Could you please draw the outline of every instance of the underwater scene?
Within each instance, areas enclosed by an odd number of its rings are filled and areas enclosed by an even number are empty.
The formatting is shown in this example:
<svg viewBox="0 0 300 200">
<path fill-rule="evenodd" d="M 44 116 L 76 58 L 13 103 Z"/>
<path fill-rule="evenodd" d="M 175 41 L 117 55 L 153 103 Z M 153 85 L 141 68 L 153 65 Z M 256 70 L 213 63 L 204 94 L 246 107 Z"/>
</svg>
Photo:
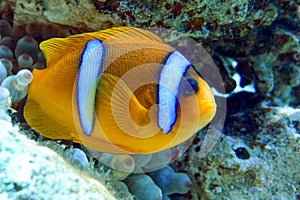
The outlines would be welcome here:
<svg viewBox="0 0 300 200">
<path fill-rule="evenodd" d="M 167 0 L 163 1 L 111 0 L 0 0 L 0 200 L 63 200 L 67 199 L 92 200 L 300 200 L 300 2 L 296 0 Z"/>
</svg>

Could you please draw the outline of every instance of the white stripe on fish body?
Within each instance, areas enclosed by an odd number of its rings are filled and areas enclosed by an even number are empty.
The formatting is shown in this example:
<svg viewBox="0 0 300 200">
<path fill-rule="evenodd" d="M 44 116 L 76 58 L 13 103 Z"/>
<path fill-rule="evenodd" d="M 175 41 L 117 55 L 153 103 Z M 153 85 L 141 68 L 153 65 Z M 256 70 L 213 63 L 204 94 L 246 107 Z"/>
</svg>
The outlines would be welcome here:
<svg viewBox="0 0 300 200">
<path fill-rule="evenodd" d="M 97 86 L 100 74 L 101 74 L 104 54 L 104 46 L 100 40 L 91 40 L 86 43 L 86 45 L 82 55 L 78 72 L 77 87 L 78 112 L 79 116 L 80 123 L 83 131 L 86 135 L 90 135 L 92 131 L 95 118 L 95 99 Z"/>
<path fill-rule="evenodd" d="M 161 71 L 159 80 L 158 93 L 158 124 L 159 126 L 165 134 L 169 133 L 176 120 L 177 115 L 176 114 L 176 106 L 177 100 L 176 100 L 179 88 L 179 85 L 183 76 L 187 69 L 191 64 L 179 51 L 175 51 L 170 54 L 165 63 Z"/>
</svg>

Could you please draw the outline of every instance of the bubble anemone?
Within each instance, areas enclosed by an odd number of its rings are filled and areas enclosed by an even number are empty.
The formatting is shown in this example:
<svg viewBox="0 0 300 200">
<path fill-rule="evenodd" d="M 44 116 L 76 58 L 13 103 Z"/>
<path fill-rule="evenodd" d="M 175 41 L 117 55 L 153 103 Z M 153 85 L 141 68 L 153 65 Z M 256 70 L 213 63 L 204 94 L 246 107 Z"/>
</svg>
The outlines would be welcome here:
<svg viewBox="0 0 300 200">
<path fill-rule="evenodd" d="M 7 76 L 9 77 L 5 78 L 1 84 L 1 86 L 5 87 L 10 91 L 11 97 L 12 102 L 16 102 L 22 99 L 27 95 L 28 91 L 28 85 L 31 83 L 32 79 L 32 74 L 29 70 L 25 69 L 21 69 L 16 75 Z"/>
<path fill-rule="evenodd" d="M 11 61 L 9 59 L 5 58 L 1 58 L 0 61 L 6 69 L 7 73 L 7 75 L 12 75 L 12 71 L 13 65 Z"/>
<path fill-rule="evenodd" d="M 32 57 L 28 54 L 26 53 L 24 53 L 20 55 L 17 60 L 18 60 L 18 65 L 19 69 L 30 68 L 31 68 L 32 64 L 33 66 L 33 61 Z"/>
<path fill-rule="evenodd" d="M 0 58 L 5 58 L 12 59 L 13 57 L 13 53 L 10 48 L 4 45 L 1 45 L 0 48 Z"/>
<path fill-rule="evenodd" d="M 17 58 L 21 55 L 25 53 L 29 54 L 35 62 L 37 59 L 37 55 L 40 51 L 39 48 L 38 43 L 33 37 L 26 35 L 25 36 L 18 40 L 17 43 L 15 50 L 15 55 Z"/>
<path fill-rule="evenodd" d="M 2 37 L 7 36 L 9 35 L 11 30 L 11 26 L 7 21 L 2 19 L 1 21 L 0 19 L 0 33 Z"/>
</svg>

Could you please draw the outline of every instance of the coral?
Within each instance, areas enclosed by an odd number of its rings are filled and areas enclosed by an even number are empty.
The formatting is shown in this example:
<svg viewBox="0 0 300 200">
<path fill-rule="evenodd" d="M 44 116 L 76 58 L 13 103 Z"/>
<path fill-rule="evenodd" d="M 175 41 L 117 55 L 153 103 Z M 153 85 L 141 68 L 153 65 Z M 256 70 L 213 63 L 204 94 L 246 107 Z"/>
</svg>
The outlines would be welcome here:
<svg viewBox="0 0 300 200">
<path fill-rule="evenodd" d="M 171 28 L 195 39 L 205 47 L 213 56 L 217 54 L 223 57 L 234 59 L 237 63 L 237 68 L 230 72 L 226 70 L 224 63 L 216 61 L 223 77 L 227 93 L 234 90 L 236 86 L 232 76 L 237 72 L 241 77 L 242 85 L 254 84 L 256 91 L 264 97 L 274 96 L 284 103 L 290 103 L 289 95 L 295 93 L 299 84 L 295 81 L 299 79 L 298 75 L 299 57 L 299 41 L 297 35 L 299 31 L 298 5 L 295 0 L 289 2 L 280 0 L 274 2 L 268 1 L 264 2 L 244 0 L 235 1 L 231 0 L 217 1 L 176 1 L 170 0 L 162 2 L 152 1 L 139 2 L 134 0 L 118 1 L 111 0 L 105 1 L 80 2 L 86 10 L 90 9 L 93 16 L 88 15 L 86 19 L 76 18 L 69 20 L 65 13 L 57 18 L 52 17 L 54 10 L 59 11 L 63 8 L 71 16 L 82 10 L 75 10 L 72 3 L 61 1 L 55 5 L 39 2 L 35 5 L 31 2 L 23 0 L 16 5 L 16 21 L 25 25 L 24 19 L 30 18 L 27 29 L 39 29 L 35 24 L 37 18 L 45 25 L 45 17 L 51 22 L 66 25 L 70 27 L 78 27 L 83 31 L 96 30 L 119 25 L 129 25 L 139 27 L 156 27 Z M 293 84 L 288 84 L 284 79 L 290 78 Z M 46 13 L 40 14 L 43 9 Z M 28 18 L 22 17 L 24 14 Z M 60 5 L 59 9 L 56 5 Z M 57 19 L 63 17 L 65 19 Z"/>
<path fill-rule="evenodd" d="M 275 97 L 277 97 L 288 103 L 289 101 L 289 96 L 292 89 L 300 84 L 299 80 L 300 78 L 300 71 L 297 59 L 295 56 L 299 54 L 300 50 L 299 39 L 294 35 L 286 31 L 281 30 L 273 31 L 274 39 L 270 42 L 275 43 L 271 48 L 270 51 L 256 53 L 251 55 L 249 51 L 249 59 L 251 63 L 254 73 L 258 75 L 254 79 L 255 84 L 257 91 L 261 94 L 268 97 L 271 93 Z"/>
<path fill-rule="evenodd" d="M 296 199 L 299 189 L 298 179 L 300 178 L 297 166 L 300 158 L 299 149 L 299 128 L 300 110 L 289 107 L 270 107 L 266 101 L 260 109 L 261 114 L 256 110 L 247 110 L 247 117 L 250 113 L 253 118 L 246 121 L 257 120 L 260 126 L 256 129 L 246 129 L 239 125 L 232 125 L 235 129 L 227 127 L 230 135 L 223 135 L 219 142 L 207 157 L 199 159 L 195 148 L 191 148 L 186 155 L 189 159 L 189 162 L 182 162 L 182 167 L 193 178 L 192 199 L 233 199 L 261 199 L 273 199 L 276 192 L 276 198 L 287 199 Z M 238 113 L 240 118 L 245 118 L 242 113 Z"/>
<path fill-rule="evenodd" d="M 19 69 L 22 69 L 27 68 L 27 69 L 31 68 L 33 64 L 33 60 L 31 56 L 29 55 L 30 54 L 24 53 L 20 55 L 17 60 L 18 60 L 18 65 Z"/>
<path fill-rule="evenodd" d="M 275 19 L 278 14 L 277 8 L 272 4 L 257 6 L 253 6 L 251 2 L 247 0 L 231 1 L 233 0 L 219 1 L 165 1 L 161 3 L 150 1 L 143 2 L 143 4 L 139 2 L 131 0 L 121 1 L 120 5 L 116 10 L 118 12 L 113 12 L 108 9 L 102 9 L 96 6 L 101 12 L 108 12 L 117 17 L 120 17 L 124 22 L 126 24 L 140 27 L 144 25 L 151 26 L 171 27 L 181 32 L 187 32 L 186 34 L 196 38 L 212 38 L 217 39 L 224 36 L 233 38 L 235 34 L 244 35 L 252 28 L 258 25 L 268 25 Z M 155 16 L 151 15 L 155 12 Z"/>
<path fill-rule="evenodd" d="M 263 97 L 276 99 L 277 103 L 281 104 L 286 103 L 291 103 L 295 98 L 291 98 L 294 89 L 296 90 L 299 85 L 299 60 L 298 56 L 300 52 L 299 37 L 297 33 L 300 29 L 294 24 L 299 24 L 297 17 L 292 19 L 289 17 L 297 13 L 295 2 L 278 2 L 276 6 L 273 4 L 265 4 L 262 9 L 257 9 L 263 5 L 258 4 L 255 9 L 262 14 L 262 11 L 271 7 L 284 9 L 277 13 L 275 18 L 265 25 L 255 25 L 252 29 L 247 31 L 246 35 L 236 35 L 231 39 L 221 37 L 218 41 L 209 40 L 209 47 L 215 54 L 222 57 L 226 56 L 236 61 L 237 64 L 235 68 L 229 70 L 225 62 L 220 62 L 218 58 L 214 60 L 222 72 L 222 75 L 225 80 L 226 91 L 230 92 L 235 89 L 232 79 L 233 74 L 238 73 L 241 77 L 241 87 L 253 83 L 257 94 Z M 266 20 L 264 17 L 260 20 Z"/>
<path fill-rule="evenodd" d="M 149 171 L 149 175 L 160 189 L 162 190 L 163 195 L 167 196 L 175 193 L 184 194 L 188 192 L 192 187 L 192 183 L 190 179 L 186 174 L 182 173 L 175 173 L 173 169 L 169 166 L 167 166 L 163 168 L 156 171 L 150 172 Z"/>
<path fill-rule="evenodd" d="M 108 14 L 98 13 L 93 4 L 89 0 L 75 1 L 67 1 L 63 0 L 47 1 L 48 2 L 40 1 L 32 2 L 24 0 L 18 0 L 18 2 L 15 6 L 15 10 L 14 22 L 17 24 L 28 24 L 28 21 L 36 23 L 44 24 L 48 25 L 50 23 L 63 27 L 68 23 L 68 27 L 74 27 L 74 29 L 84 31 L 82 30 L 89 31 L 103 29 L 111 27 L 113 25 L 120 25 L 120 21 Z"/>
<path fill-rule="evenodd" d="M 52 150 L 46 147 L 40 145 L 27 138 L 21 130 L 16 126 L 13 127 L 11 123 L 0 120 L 0 152 L 1 150 L 0 159 L 0 199 L 80 199 L 89 199 L 94 200 L 98 199 L 109 200 L 117 200 L 106 188 L 104 184 L 97 181 L 81 171 L 76 170 L 58 154 Z"/>
<path fill-rule="evenodd" d="M 21 70 L 15 75 L 8 76 L 1 84 L 1 86 L 5 87 L 10 91 L 11 97 L 12 102 L 16 102 L 24 98 L 27 94 L 28 90 L 28 86 L 32 80 L 32 74 L 29 70 L 25 69 L 24 69 L 22 70 Z"/>
<path fill-rule="evenodd" d="M 107 180 L 109 185 L 116 183 L 118 190 L 120 190 L 118 181 L 121 180 L 126 183 L 130 191 L 133 195 L 138 196 L 138 199 L 150 199 L 155 197 L 151 196 L 148 196 L 148 193 L 142 194 L 142 189 L 154 189 L 154 195 L 158 196 L 158 187 L 160 195 L 162 192 L 165 197 L 174 193 L 184 194 L 188 192 L 192 185 L 188 176 L 183 173 L 175 173 L 173 169 L 167 166 L 175 157 L 175 149 L 170 149 L 152 154 L 137 154 L 133 155 L 115 154 L 103 153 L 85 148 L 83 148 L 92 161 L 93 158 L 97 159 L 96 171 L 104 175 L 105 180 Z M 138 189 L 137 186 L 143 181 L 145 181 L 142 188 Z M 122 193 L 125 192 L 125 195 L 127 191 L 122 187 Z M 143 175 L 148 171 L 150 176 Z"/>
<path fill-rule="evenodd" d="M 42 69 L 46 68 L 46 64 L 45 64 L 46 62 L 44 57 L 42 53 L 40 52 L 37 56 L 37 62 L 31 67 L 34 68 L 38 69 Z"/>
<path fill-rule="evenodd" d="M 42 36 L 43 40 L 47 40 L 48 39 L 59 35 L 58 32 L 58 31 L 55 27 L 50 25 L 45 25 L 47 26 L 43 26 L 41 32 L 41 38 Z"/>
<path fill-rule="evenodd" d="M 32 64 L 32 68 L 37 69 L 45 69 L 46 68 L 45 63 L 45 62 L 38 60 L 33 66 Z"/>
<path fill-rule="evenodd" d="M 13 54 L 11 50 L 7 46 L 3 45 L 1 45 L 0 48 L 0 58 L 6 58 L 11 59 L 13 58 Z"/>
<path fill-rule="evenodd" d="M 87 169 L 89 166 L 89 162 L 86 155 L 81 149 L 77 148 L 69 148 L 65 153 L 66 158 L 69 159 L 74 166 L 77 166 L 82 169 Z"/>
<path fill-rule="evenodd" d="M 129 191 L 127 186 L 124 182 L 118 181 L 110 181 L 107 183 L 107 187 L 112 190 L 118 199 L 127 200 L 133 200 L 133 196 L 132 195 Z"/>
<path fill-rule="evenodd" d="M 0 19 L 0 33 L 1 37 L 3 37 L 8 36 L 11 30 L 11 25 L 7 21 L 2 19 L 1 21 Z"/>
<path fill-rule="evenodd" d="M 10 94 L 9 90 L 4 87 L 0 86 L 0 119 L 3 120 L 10 122 L 11 120 L 10 116 L 8 115 L 7 110 L 10 108 L 11 104 Z"/>
<path fill-rule="evenodd" d="M 14 25 L 11 31 L 10 36 L 16 40 L 20 40 L 19 39 L 26 35 L 25 27 L 27 26 L 23 25 Z"/>
<path fill-rule="evenodd" d="M 98 162 L 96 169 L 99 173 L 104 174 L 105 180 L 107 180 L 109 185 L 117 182 L 117 189 L 120 190 L 118 181 L 121 180 L 126 183 L 130 191 L 133 195 L 138 196 L 138 199 L 148 199 L 155 198 L 151 195 L 143 194 L 142 191 L 147 189 L 149 190 L 153 189 L 154 195 L 162 194 L 166 197 L 171 194 L 176 193 L 183 194 L 187 193 L 192 186 L 190 179 L 185 173 L 177 173 L 171 168 L 167 166 L 175 157 L 175 149 L 170 149 L 152 154 L 137 154 L 133 155 L 113 154 L 97 152 L 86 148 L 83 150 L 89 155 L 90 159 L 95 158 Z M 137 188 L 141 181 L 145 181 L 142 188 Z M 122 191 L 126 194 L 127 190 L 122 187 Z M 148 172 L 150 176 L 143 175 Z"/>
<path fill-rule="evenodd" d="M 0 44 L 5 46 L 11 49 L 15 49 L 16 43 L 16 41 L 10 36 L 4 36 L 6 37 L 2 37 L 2 40 L 1 38 Z"/>
<path fill-rule="evenodd" d="M 100 157 L 98 159 L 99 161 L 102 165 L 98 168 L 99 172 L 104 173 L 106 173 L 106 180 L 122 180 L 124 179 L 133 172 L 134 168 L 134 160 L 130 155 L 118 154 L 102 153 Z"/>
<path fill-rule="evenodd" d="M 37 54 L 40 52 L 37 41 L 32 37 L 27 35 L 25 35 L 25 36 L 18 40 L 16 46 L 15 51 L 15 55 L 17 58 L 23 54 L 26 53 L 30 55 L 35 62 L 37 59 Z"/>
<path fill-rule="evenodd" d="M 149 176 L 147 175 L 141 174 L 143 175 L 133 175 L 129 177 L 125 180 L 126 185 L 128 186 L 129 190 L 137 199 L 142 200 L 161 200 L 162 198 L 162 193 L 159 187 L 155 185 L 155 184 Z"/>
<path fill-rule="evenodd" d="M 40 61 L 45 62 L 46 61 L 44 55 L 43 56 L 42 52 L 38 52 L 40 53 L 37 55 L 37 60 Z"/>
<path fill-rule="evenodd" d="M 137 172 L 143 172 L 142 166 L 143 168 L 152 158 L 152 154 L 135 154 L 131 156 L 133 157 L 135 163 L 135 167 L 134 171 Z"/>
<path fill-rule="evenodd" d="M 172 149 L 168 149 L 163 151 L 162 151 L 152 154 L 152 156 L 149 162 L 148 162 L 142 167 L 144 171 L 151 171 L 159 169 L 167 165 L 171 162 L 174 155 L 174 153 Z"/>
<path fill-rule="evenodd" d="M 36 38 L 40 37 L 41 36 L 41 32 L 42 28 L 39 24 L 35 23 L 30 23 L 26 25 L 25 30 L 26 34 L 31 37 Z"/>
<path fill-rule="evenodd" d="M 6 21 L 10 24 L 13 24 L 13 15 L 14 17 L 13 10 L 12 12 L 9 8 L 7 11 L 2 14 L 2 19 Z"/>
<path fill-rule="evenodd" d="M 12 75 L 12 71 L 13 65 L 11 61 L 9 59 L 5 58 L 1 58 L 0 61 L 4 66 L 6 68 L 7 74 L 8 75 Z M 2 82 L 1 80 L 0 83 Z"/>
<path fill-rule="evenodd" d="M 23 14 L 33 22 L 39 21 L 44 24 L 46 20 L 57 24 L 61 24 L 79 28 L 85 31 L 93 31 L 119 25 L 129 25 L 138 27 L 147 26 L 151 26 L 172 27 L 181 32 L 185 31 L 190 35 L 196 38 L 217 38 L 221 36 L 225 36 L 232 37 L 236 34 L 244 35 L 252 28 L 259 25 L 268 25 L 275 19 L 278 14 L 278 8 L 272 4 L 262 5 L 254 5 L 248 0 L 243 0 L 235 1 L 231 0 L 221 1 L 173 1 L 169 0 L 164 2 L 148 1 L 141 2 L 132 0 L 120 1 L 111 0 L 107 1 L 92 1 L 92 3 L 86 1 L 78 2 L 76 8 L 82 8 L 77 10 L 73 7 L 72 3 L 59 0 L 54 3 L 37 2 L 36 4 L 22 0 L 16 6 L 16 21 L 20 24 L 25 24 Z M 80 19 L 76 17 L 82 10 L 89 14 Z M 59 15 L 54 14 L 59 12 L 63 14 Z M 42 11 L 46 11 L 41 14 Z"/>
</svg>

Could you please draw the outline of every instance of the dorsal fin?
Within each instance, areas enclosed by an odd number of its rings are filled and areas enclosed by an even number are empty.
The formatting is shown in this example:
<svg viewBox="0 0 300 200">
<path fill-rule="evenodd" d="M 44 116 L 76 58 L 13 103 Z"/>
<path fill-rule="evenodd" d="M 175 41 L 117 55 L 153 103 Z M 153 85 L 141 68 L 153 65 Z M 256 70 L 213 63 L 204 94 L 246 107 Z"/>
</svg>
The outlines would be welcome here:
<svg viewBox="0 0 300 200">
<path fill-rule="evenodd" d="M 111 42 L 118 42 L 127 41 L 127 42 L 131 40 L 135 41 L 138 39 L 148 40 L 149 41 L 163 43 L 163 42 L 159 37 L 152 33 L 148 31 L 132 27 L 116 27 L 118 28 L 113 28 L 99 31 L 74 35 L 66 38 L 54 38 L 41 42 L 40 47 L 46 59 L 47 67 L 51 67 L 63 57 L 67 55 L 72 53 L 72 56 L 78 56 L 82 52 L 87 41 L 93 39 L 97 39 L 103 41 L 108 39 L 112 39 Z"/>
</svg>

